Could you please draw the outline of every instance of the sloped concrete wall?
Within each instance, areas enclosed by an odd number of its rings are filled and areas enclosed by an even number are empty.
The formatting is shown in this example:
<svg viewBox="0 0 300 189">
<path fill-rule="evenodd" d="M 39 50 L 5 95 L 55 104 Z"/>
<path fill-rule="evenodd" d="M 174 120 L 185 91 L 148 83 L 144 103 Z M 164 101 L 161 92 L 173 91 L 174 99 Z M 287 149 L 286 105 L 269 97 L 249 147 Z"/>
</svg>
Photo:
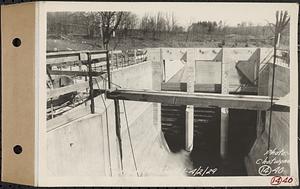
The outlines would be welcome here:
<svg viewBox="0 0 300 189">
<path fill-rule="evenodd" d="M 114 104 L 112 100 L 106 99 L 100 96 L 95 99 L 95 108 L 96 114 L 86 116 L 59 127 L 47 133 L 47 145 L 48 171 L 49 175 L 56 176 L 116 176 L 121 175 L 123 165 L 123 174 L 128 176 L 137 174 L 136 167 L 140 176 L 166 174 L 168 170 L 165 166 L 173 162 L 184 165 L 185 155 L 181 157 L 174 157 L 169 152 L 161 132 L 159 111 L 157 111 L 160 107 L 155 103 L 138 102 L 130 101 L 120 101 L 120 109 L 122 145 L 122 150 L 123 160 L 120 159 L 120 150 L 116 135 Z M 124 88 L 139 89 L 156 89 L 161 81 L 157 78 L 153 78 L 152 75 L 159 76 L 162 68 L 158 66 L 154 72 L 153 63 L 149 61 L 139 64 L 113 71 L 112 76 L 112 82 Z M 105 88 L 105 81 L 99 83 L 101 87 Z M 159 164 L 156 157 L 160 157 Z M 181 171 L 177 171 L 182 174 L 183 166 Z M 171 174 L 175 174 L 173 170 Z M 136 165 L 134 164 L 135 159 Z"/>
<path fill-rule="evenodd" d="M 263 165 L 260 159 L 264 160 L 267 158 L 268 142 L 270 142 L 270 148 L 271 152 L 284 152 L 280 155 L 272 155 L 268 158 L 272 161 L 275 157 L 275 160 L 289 160 L 289 133 L 290 129 L 289 120 L 289 112 L 280 112 L 272 111 L 272 120 L 271 133 L 269 133 L 269 120 L 270 112 L 268 111 L 266 112 L 258 112 L 261 119 L 257 126 L 257 138 L 245 162 L 246 162 L 247 170 L 249 175 L 258 175 L 259 168 Z M 275 76 L 274 95 L 276 97 L 282 97 L 288 94 L 290 90 L 290 69 L 280 66 L 276 66 Z M 273 71 L 272 64 L 268 64 L 264 71 L 260 73 L 259 86 L 259 95 L 263 95 L 270 96 L 271 92 L 272 78 Z M 288 163 L 282 163 L 281 165 L 274 163 L 265 163 L 269 166 L 275 171 L 271 171 L 270 175 L 289 175 L 290 167 Z"/>
<path fill-rule="evenodd" d="M 114 105 L 111 100 L 104 99 L 106 107 L 105 107 L 101 97 L 97 97 L 95 100 L 96 115 L 89 115 L 69 123 L 47 133 L 48 149 L 48 166 L 49 174 L 54 175 L 76 176 L 83 175 L 90 176 L 100 176 L 120 173 L 119 154 L 117 150 L 116 134 L 115 130 Z M 112 71 L 112 81 L 124 88 L 143 89 L 152 89 L 152 66 L 150 61 L 142 63 L 121 69 Z M 108 84 L 104 81 L 98 84 L 103 88 Z M 150 116 L 148 123 L 152 123 L 152 119 Z M 141 114 L 143 114 L 145 110 L 142 109 Z M 129 110 L 128 114 L 132 114 Z M 107 147 L 111 148 L 109 151 Z"/>
<path fill-rule="evenodd" d="M 93 115 L 89 115 L 85 117 L 75 121 L 69 123 L 52 131 L 47 133 L 47 137 L 48 171 L 49 175 L 56 176 L 105 176 L 107 170 L 105 169 L 107 161 L 106 156 L 108 155 L 105 149 L 103 143 L 106 138 L 103 130 L 101 116 L 97 114 Z"/>
</svg>

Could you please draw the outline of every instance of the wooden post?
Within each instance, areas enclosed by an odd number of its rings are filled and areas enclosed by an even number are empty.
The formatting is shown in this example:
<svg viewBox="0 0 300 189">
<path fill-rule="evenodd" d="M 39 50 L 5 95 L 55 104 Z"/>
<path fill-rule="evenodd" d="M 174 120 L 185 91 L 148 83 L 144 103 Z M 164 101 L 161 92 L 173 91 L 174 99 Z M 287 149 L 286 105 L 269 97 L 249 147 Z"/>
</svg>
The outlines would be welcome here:
<svg viewBox="0 0 300 189">
<path fill-rule="evenodd" d="M 106 64 L 107 70 L 106 68 L 107 72 L 107 76 L 108 84 L 108 88 L 111 89 L 111 83 L 110 68 L 109 53 L 109 51 L 107 51 L 106 53 L 106 57 L 107 63 Z"/>
<path fill-rule="evenodd" d="M 166 66 L 164 58 L 163 61 L 163 82 L 166 82 Z"/>
<path fill-rule="evenodd" d="M 115 111 L 115 117 L 116 131 L 116 135 L 118 140 L 120 155 L 120 162 L 122 174 L 123 172 L 123 159 L 122 146 L 121 129 L 120 111 L 119 101 L 120 100 L 115 99 L 114 101 Z"/>
<path fill-rule="evenodd" d="M 228 140 L 229 120 L 229 113 L 228 108 L 221 108 L 221 121 L 220 128 L 220 154 L 222 159 L 226 159 L 228 155 Z M 224 59 L 224 49 L 222 49 L 221 73 L 221 93 L 224 94 L 229 94 L 229 68 L 228 61 L 227 63 Z"/>
<path fill-rule="evenodd" d="M 125 67 L 125 53 L 123 53 L 122 65 L 124 65 L 121 67 Z"/>
<path fill-rule="evenodd" d="M 118 54 L 117 53 L 115 54 L 116 58 L 116 65 L 118 69 Z"/>
<path fill-rule="evenodd" d="M 255 75 L 254 80 L 255 78 L 255 83 L 253 83 L 257 86 L 258 86 L 259 78 L 260 63 L 261 51 L 261 49 L 259 48 L 254 52 L 257 53 L 257 58 L 255 70 Z"/>
<path fill-rule="evenodd" d="M 113 60 L 113 51 L 111 50 L 109 54 L 110 55 L 109 59 L 110 58 L 111 65 L 112 65 L 111 69 L 114 70 L 115 66 L 116 67 Z"/>
<path fill-rule="evenodd" d="M 52 101 L 52 97 L 51 100 L 51 119 L 55 118 L 54 117 L 54 109 Z"/>
<path fill-rule="evenodd" d="M 91 54 L 88 53 L 88 66 L 89 82 L 89 89 L 90 87 L 89 91 L 91 103 L 90 107 L 91 109 L 91 113 L 94 114 L 95 112 L 94 98 L 93 93 L 93 82 L 92 71 L 92 67 Z"/>
<path fill-rule="evenodd" d="M 186 108 L 186 126 L 185 124 L 186 138 L 185 147 L 186 151 L 191 152 L 193 149 L 193 142 L 194 136 L 193 138 L 194 132 L 194 106 L 192 105 L 187 105 Z M 194 93 L 195 77 L 195 49 L 188 49 L 187 52 L 187 62 L 185 70 L 186 68 L 187 70 L 187 93 Z"/>
<path fill-rule="evenodd" d="M 138 50 L 134 49 L 134 64 L 138 63 L 137 62 L 137 58 L 136 53 L 137 55 L 137 51 Z"/>
</svg>

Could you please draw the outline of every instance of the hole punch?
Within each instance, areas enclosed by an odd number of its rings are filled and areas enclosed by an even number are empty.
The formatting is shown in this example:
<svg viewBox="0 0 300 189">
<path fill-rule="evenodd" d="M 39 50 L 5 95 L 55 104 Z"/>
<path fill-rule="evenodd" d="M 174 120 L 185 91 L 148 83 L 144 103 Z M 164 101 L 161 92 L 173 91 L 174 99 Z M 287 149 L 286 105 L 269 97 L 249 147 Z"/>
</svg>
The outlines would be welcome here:
<svg viewBox="0 0 300 189">
<path fill-rule="evenodd" d="M 21 154 L 23 150 L 22 151 L 22 146 L 18 145 L 15 145 L 13 149 L 14 153 L 17 154 Z"/>
<path fill-rule="evenodd" d="M 12 42 L 12 44 L 15 46 L 13 47 L 17 47 L 21 46 L 21 39 L 17 38 L 14 38 Z"/>
</svg>

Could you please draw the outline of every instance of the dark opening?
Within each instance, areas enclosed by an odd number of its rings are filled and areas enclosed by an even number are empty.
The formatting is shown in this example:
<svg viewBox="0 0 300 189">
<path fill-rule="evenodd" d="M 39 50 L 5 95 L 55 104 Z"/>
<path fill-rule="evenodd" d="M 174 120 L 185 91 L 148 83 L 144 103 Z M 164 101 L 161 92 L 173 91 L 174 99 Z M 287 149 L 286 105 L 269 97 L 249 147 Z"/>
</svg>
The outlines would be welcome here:
<svg viewBox="0 0 300 189">
<path fill-rule="evenodd" d="M 194 169 L 201 167 L 218 168 L 218 171 L 213 176 L 221 175 L 240 176 L 247 175 L 246 169 L 244 163 L 244 158 L 249 152 L 256 138 L 256 128 L 257 112 L 248 110 L 234 109 L 229 109 L 229 129 L 228 133 L 229 137 L 228 146 L 229 144 L 228 152 L 229 156 L 227 160 L 222 160 L 220 156 L 220 108 L 210 108 L 194 107 L 194 146 L 193 150 L 190 154 L 190 159 L 193 163 Z M 162 130 L 171 151 L 175 153 L 185 149 L 185 106 L 178 106 L 162 104 L 161 112 L 162 122 Z"/>
</svg>

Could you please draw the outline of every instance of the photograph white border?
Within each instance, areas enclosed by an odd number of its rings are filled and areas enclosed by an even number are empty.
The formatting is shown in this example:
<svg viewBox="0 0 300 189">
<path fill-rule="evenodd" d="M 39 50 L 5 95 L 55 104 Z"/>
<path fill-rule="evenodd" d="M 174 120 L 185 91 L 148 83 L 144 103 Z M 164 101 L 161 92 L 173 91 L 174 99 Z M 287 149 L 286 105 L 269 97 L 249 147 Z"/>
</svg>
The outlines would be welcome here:
<svg viewBox="0 0 300 189">
<path fill-rule="evenodd" d="M 260 11 L 265 7 L 273 6 L 278 7 L 279 10 L 286 9 L 291 17 L 290 22 L 290 61 L 291 59 L 290 84 L 290 113 L 290 171 L 291 175 L 294 179 L 294 183 L 279 185 L 283 186 L 299 185 L 298 174 L 298 150 L 297 146 L 298 136 L 298 126 L 297 122 L 298 112 L 298 63 L 297 47 L 298 19 L 298 4 L 294 3 L 199 3 L 188 3 L 170 2 L 166 3 L 158 2 L 154 3 L 146 2 L 37 2 L 37 23 L 38 38 L 36 51 L 38 54 L 36 58 L 37 68 L 36 73 L 38 77 L 37 85 L 38 101 L 37 107 L 38 111 L 37 144 L 38 153 L 36 154 L 37 162 L 37 168 L 36 173 L 38 186 L 209 186 L 213 187 L 222 186 L 271 186 L 270 181 L 273 176 L 227 176 L 205 177 L 121 177 L 51 177 L 47 175 L 47 159 L 46 152 L 47 148 L 46 133 L 46 99 L 46 75 L 41 73 L 46 73 L 46 20 L 47 12 L 56 11 L 100 11 L 96 8 L 101 6 L 101 10 L 126 10 L 128 11 L 146 6 L 148 10 L 158 10 L 158 8 L 163 10 L 178 9 L 184 10 L 189 9 L 194 9 L 198 6 L 215 6 L 221 8 L 233 6 L 240 6 L 244 8 L 250 6 L 256 6 Z"/>
</svg>

